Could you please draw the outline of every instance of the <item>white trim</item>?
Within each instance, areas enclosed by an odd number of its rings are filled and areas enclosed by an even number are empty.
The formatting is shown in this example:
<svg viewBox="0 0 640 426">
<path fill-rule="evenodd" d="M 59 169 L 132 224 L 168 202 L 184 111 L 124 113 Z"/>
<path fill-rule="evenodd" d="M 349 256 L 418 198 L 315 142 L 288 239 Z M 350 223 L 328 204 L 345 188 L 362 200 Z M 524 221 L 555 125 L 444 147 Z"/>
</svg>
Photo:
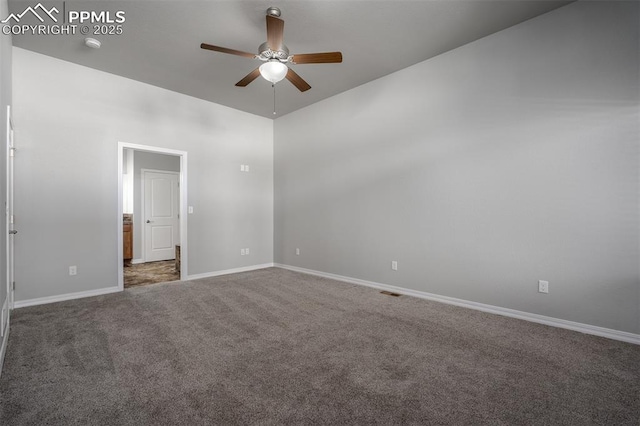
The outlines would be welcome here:
<svg viewBox="0 0 640 426">
<path fill-rule="evenodd" d="M 180 189 L 179 193 L 180 199 L 180 240 L 181 248 L 180 271 L 181 269 L 180 278 L 182 280 L 186 280 L 188 275 L 188 249 L 187 238 L 188 234 L 187 229 L 187 219 L 188 215 L 187 200 L 188 192 L 187 171 L 188 159 L 186 151 L 180 151 L 180 175 L 179 179 L 180 185 Z"/>
<path fill-rule="evenodd" d="M 12 217 L 14 212 L 14 192 L 13 187 L 15 183 L 14 172 L 14 161 L 12 155 L 11 149 L 15 148 L 14 139 L 14 129 L 11 109 L 11 105 L 7 105 L 6 151 L 6 171 L 5 218 L 5 239 L 6 257 L 5 261 L 6 271 L 6 284 L 8 307 L 9 312 L 13 308 L 14 296 L 13 280 L 15 282 L 15 273 L 14 260 L 15 258 L 14 237 L 7 232 L 13 229 Z"/>
<path fill-rule="evenodd" d="M 10 332 L 10 328 L 8 326 L 7 328 L 7 332 L 4 336 L 0 347 L 0 376 L 1 378 L 6 351 L 8 345 L 8 341 Z"/>
<path fill-rule="evenodd" d="M 120 291 L 124 291 L 124 276 L 123 253 L 123 183 L 123 165 L 125 144 L 121 142 L 118 142 L 118 148 L 117 155 L 118 159 L 117 172 L 117 190 L 118 194 L 117 199 L 117 211 L 118 215 L 116 237 L 117 235 L 117 252 L 118 288 Z"/>
<path fill-rule="evenodd" d="M 143 259 L 139 258 L 140 259 L 133 259 L 131 260 L 131 264 L 140 264 L 145 263 Z"/>
<path fill-rule="evenodd" d="M 398 293 L 429 300 L 514 318 L 593 335 L 640 345 L 640 334 L 637 334 L 586 324 L 505 308 L 451 297 L 445 296 L 364 280 L 282 264 L 274 263 L 275 267 L 350 283 Z"/>
<path fill-rule="evenodd" d="M 2 341 L 0 344 L 0 377 L 1 377 L 10 331 L 11 311 L 14 307 L 14 297 L 13 282 L 15 278 L 13 267 L 13 248 L 12 244 L 13 238 L 7 232 L 12 229 L 12 224 L 10 215 L 14 212 L 9 210 L 9 204 L 13 210 L 13 185 L 14 177 L 9 175 L 13 170 L 13 159 L 11 155 L 11 148 L 15 147 L 13 143 L 14 129 L 11 106 L 7 105 L 6 150 L 6 189 L 5 200 L 6 204 L 5 219 L 6 255 L 5 261 L 6 271 L 6 285 L 7 293 L 0 313 L 2 316 L 1 326 L 3 327 L 2 332 Z M 5 309 L 6 311 L 6 325 L 4 322 Z"/>
<path fill-rule="evenodd" d="M 124 290 L 123 246 L 122 223 L 123 207 L 122 190 L 123 158 L 124 149 L 132 149 L 137 151 L 141 151 L 158 153 L 179 156 L 180 160 L 180 173 L 179 177 L 180 185 L 180 234 L 181 256 L 181 271 L 180 280 L 188 280 L 188 247 L 187 238 L 188 234 L 187 225 L 187 200 L 188 190 L 187 181 L 188 153 L 185 151 L 123 142 L 119 141 L 117 145 L 118 153 L 118 198 L 117 202 L 118 206 L 118 212 L 117 229 L 116 233 L 118 242 L 117 252 L 118 266 L 118 287 L 120 291 Z"/>
<path fill-rule="evenodd" d="M 20 308 L 39 305 L 59 302 L 82 298 L 103 295 L 123 291 L 118 287 L 107 287 L 107 288 L 71 293 L 60 295 L 50 296 L 20 301 L 16 301 L 14 305 L 15 308 Z"/>
<path fill-rule="evenodd" d="M 276 266 L 272 263 L 266 263 L 262 264 L 249 266 L 231 269 L 205 273 L 190 275 L 187 278 L 187 280 L 192 280 L 204 278 L 213 277 L 231 274 L 256 270 L 263 269 Z"/>
</svg>

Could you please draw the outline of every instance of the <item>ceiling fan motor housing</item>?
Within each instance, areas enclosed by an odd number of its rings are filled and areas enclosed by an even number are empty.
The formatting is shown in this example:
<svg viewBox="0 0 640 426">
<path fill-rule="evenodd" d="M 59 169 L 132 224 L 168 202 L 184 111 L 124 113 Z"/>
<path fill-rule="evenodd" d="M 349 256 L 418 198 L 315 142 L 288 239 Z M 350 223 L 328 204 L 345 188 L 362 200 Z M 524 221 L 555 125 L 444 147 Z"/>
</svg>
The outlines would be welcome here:
<svg viewBox="0 0 640 426">
<path fill-rule="evenodd" d="M 260 60 L 267 61 L 272 59 L 276 59 L 286 63 L 289 59 L 289 51 L 287 47 L 283 44 L 281 45 L 280 49 L 275 51 L 270 49 L 267 42 L 260 44 L 258 50 L 259 52 L 258 57 Z"/>
</svg>

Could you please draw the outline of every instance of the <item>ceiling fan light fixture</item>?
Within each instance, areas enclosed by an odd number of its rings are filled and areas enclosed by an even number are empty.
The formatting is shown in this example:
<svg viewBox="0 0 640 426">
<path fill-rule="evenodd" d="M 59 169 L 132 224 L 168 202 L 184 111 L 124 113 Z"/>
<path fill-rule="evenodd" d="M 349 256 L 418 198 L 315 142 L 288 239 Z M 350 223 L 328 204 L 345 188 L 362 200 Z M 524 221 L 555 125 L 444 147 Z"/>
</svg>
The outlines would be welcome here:
<svg viewBox="0 0 640 426">
<path fill-rule="evenodd" d="M 338 51 L 332 52 L 311 53 L 290 55 L 287 46 L 283 43 L 284 21 L 278 17 L 282 14 L 277 7 L 270 7 L 267 11 L 266 21 L 267 41 L 261 44 L 258 49 L 258 54 L 251 53 L 205 43 L 201 43 L 200 48 L 262 61 L 262 65 L 254 69 L 242 79 L 236 83 L 236 87 L 245 87 L 260 76 L 272 83 L 275 90 L 275 83 L 279 82 L 285 78 L 291 82 L 301 93 L 311 89 L 310 85 L 292 69 L 288 67 L 288 63 L 299 64 L 309 64 L 338 63 L 342 62 L 342 53 Z"/>
<path fill-rule="evenodd" d="M 278 60 L 269 60 L 261 65 L 259 68 L 260 74 L 268 81 L 274 84 L 284 79 L 288 71 L 288 66 Z"/>
</svg>

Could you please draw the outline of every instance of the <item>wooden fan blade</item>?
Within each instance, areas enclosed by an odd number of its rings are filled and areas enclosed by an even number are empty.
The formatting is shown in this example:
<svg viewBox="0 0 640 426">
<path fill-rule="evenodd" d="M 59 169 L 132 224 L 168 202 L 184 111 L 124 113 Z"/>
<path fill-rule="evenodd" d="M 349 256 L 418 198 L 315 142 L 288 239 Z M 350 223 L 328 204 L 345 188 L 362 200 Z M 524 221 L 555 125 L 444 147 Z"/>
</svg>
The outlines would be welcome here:
<svg viewBox="0 0 640 426">
<path fill-rule="evenodd" d="M 234 85 L 241 87 L 245 87 L 259 76 L 260 74 L 259 68 L 257 68 L 251 72 L 241 80 L 237 83 Z"/>
<path fill-rule="evenodd" d="M 254 58 L 257 56 L 254 54 L 250 53 L 236 50 L 217 46 L 204 43 L 202 43 L 200 47 L 203 49 L 221 52 L 224 53 L 236 55 L 250 58 Z"/>
<path fill-rule="evenodd" d="M 292 62 L 296 64 L 307 64 L 330 63 L 342 63 L 342 56 L 341 52 L 327 52 L 325 53 L 320 53 L 298 54 L 293 55 Z"/>
<path fill-rule="evenodd" d="M 296 73 L 290 68 L 289 67 L 288 73 L 287 71 L 286 77 L 292 84 L 302 92 L 308 90 L 312 87 Z"/>
<path fill-rule="evenodd" d="M 268 15 L 266 16 L 267 38 L 267 45 L 272 51 L 276 51 L 282 48 L 283 41 L 284 21 L 278 18 Z"/>
</svg>

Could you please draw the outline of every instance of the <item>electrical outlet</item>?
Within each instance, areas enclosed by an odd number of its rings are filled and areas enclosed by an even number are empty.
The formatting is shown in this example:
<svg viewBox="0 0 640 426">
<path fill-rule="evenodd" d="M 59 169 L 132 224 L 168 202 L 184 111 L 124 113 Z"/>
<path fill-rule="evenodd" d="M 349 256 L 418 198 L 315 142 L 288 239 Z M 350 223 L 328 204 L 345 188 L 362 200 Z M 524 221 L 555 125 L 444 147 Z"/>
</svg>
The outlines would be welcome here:
<svg viewBox="0 0 640 426">
<path fill-rule="evenodd" d="M 250 169 L 249 165 L 245 165 L 245 172 L 249 172 L 250 170 Z"/>
<path fill-rule="evenodd" d="M 250 249 L 248 248 L 245 249 L 245 254 L 248 255 L 250 254 Z"/>
<path fill-rule="evenodd" d="M 296 248 L 295 253 L 296 255 L 300 255 L 300 249 L 298 248 Z"/>
<path fill-rule="evenodd" d="M 391 264 L 391 269 L 395 271 L 399 270 L 398 269 L 398 262 L 396 261 L 392 261 Z"/>
<path fill-rule="evenodd" d="M 241 165 L 240 166 L 240 171 L 243 172 L 245 171 L 245 165 L 243 164 Z"/>
<path fill-rule="evenodd" d="M 188 206 L 188 214 L 193 214 L 193 206 Z"/>
<path fill-rule="evenodd" d="M 541 293 L 549 293 L 549 283 L 548 281 L 540 280 L 538 282 L 539 287 L 538 290 Z"/>
<path fill-rule="evenodd" d="M 246 253 L 245 252 L 245 249 L 240 249 L 240 253 L 243 257 Z"/>
<path fill-rule="evenodd" d="M 77 275 L 77 266 L 70 266 L 69 269 L 69 274 L 70 276 L 74 276 Z"/>
</svg>

